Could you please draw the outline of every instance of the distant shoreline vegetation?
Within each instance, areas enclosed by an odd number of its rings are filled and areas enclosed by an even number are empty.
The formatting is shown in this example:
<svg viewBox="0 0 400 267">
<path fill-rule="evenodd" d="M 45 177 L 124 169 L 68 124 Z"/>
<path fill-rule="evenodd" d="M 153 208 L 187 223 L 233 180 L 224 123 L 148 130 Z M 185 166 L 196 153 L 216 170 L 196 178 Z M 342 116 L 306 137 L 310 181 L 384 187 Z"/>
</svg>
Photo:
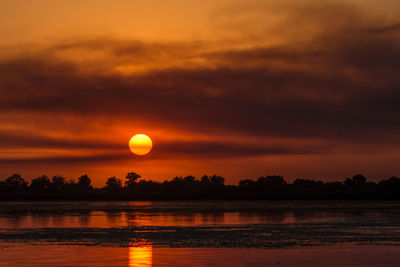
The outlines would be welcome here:
<svg viewBox="0 0 400 267">
<path fill-rule="evenodd" d="M 0 200 L 4 201 L 17 200 L 151 200 L 205 200 L 209 199 L 234 200 L 400 200 L 400 178 L 394 177 L 376 182 L 367 181 L 366 177 L 360 174 L 356 175 L 351 178 L 346 178 L 342 181 L 326 182 L 317 180 L 298 178 L 289 184 L 282 176 L 276 175 L 260 177 L 256 180 L 246 179 L 240 180 L 237 185 L 225 185 L 225 178 L 217 175 L 209 176 L 205 175 L 198 179 L 194 176 L 178 177 L 161 182 L 142 179 L 140 175 L 134 172 L 129 172 L 124 180 L 114 177 L 108 178 L 103 188 L 94 188 L 88 175 L 83 175 L 76 180 L 68 180 L 60 175 L 50 178 L 45 175 L 33 179 L 30 183 L 18 174 L 13 175 L 0 182 Z"/>
</svg>

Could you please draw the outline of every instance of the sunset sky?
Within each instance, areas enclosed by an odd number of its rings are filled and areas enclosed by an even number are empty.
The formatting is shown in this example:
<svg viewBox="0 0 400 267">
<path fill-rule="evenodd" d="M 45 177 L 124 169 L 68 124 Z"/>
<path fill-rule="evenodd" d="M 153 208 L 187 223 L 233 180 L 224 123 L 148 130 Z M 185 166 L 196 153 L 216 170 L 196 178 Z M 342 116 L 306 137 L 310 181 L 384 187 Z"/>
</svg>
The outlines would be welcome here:
<svg viewBox="0 0 400 267">
<path fill-rule="evenodd" d="M 122 177 L 129 171 L 135 171 L 147 179 L 162 180 L 185 175 L 219 174 L 226 177 L 228 183 L 269 174 L 279 174 L 290 180 L 302 177 L 335 181 L 361 172 L 373 181 L 400 174 L 400 2 L 396 0 L 352 0 L 340 1 L 298 0 L 266 1 L 238 0 L 171 0 L 167 1 L 105 0 L 0 0 L 0 180 L 18 172 L 28 180 L 43 174 L 50 176 L 59 174 L 75 179 L 86 172 L 98 187 L 110 176 Z M 153 150 L 147 156 L 135 156 L 129 151 L 128 140 L 137 133 L 147 134 L 153 141 Z"/>
</svg>

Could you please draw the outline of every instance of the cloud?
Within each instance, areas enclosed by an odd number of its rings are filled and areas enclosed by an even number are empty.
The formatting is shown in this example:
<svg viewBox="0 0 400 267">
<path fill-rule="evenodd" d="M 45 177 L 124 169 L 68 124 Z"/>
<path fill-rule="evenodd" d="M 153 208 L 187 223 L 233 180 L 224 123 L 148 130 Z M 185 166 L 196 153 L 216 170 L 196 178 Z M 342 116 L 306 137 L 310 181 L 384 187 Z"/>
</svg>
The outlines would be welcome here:
<svg viewBox="0 0 400 267">
<path fill-rule="evenodd" d="M 391 141 L 400 136 L 400 94 L 398 89 L 400 85 L 400 39 L 397 22 L 390 23 L 373 16 L 366 15 L 354 6 L 342 3 L 314 4 L 307 2 L 304 6 L 294 5 L 277 6 L 272 10 L 279 11 L 282 18 L 275 28 L 262 28 L 252 33 L 254 45 L 239 48 L 234 46 L 210 44 L 206 42 L 158 43 L 148 43 L 137 40 L 115 40 L 107 37 L 90 40 L 69 40 L 55 44 L 40 52 L 27 54 L 21 53 L 20 57 L 3 59 L 0 63 L 0 111 L 6 113 L 45 113 L 60 116 L 67 114 L 79 121 L 81 117 L 106 118 L 111 121 L 126 120 L 147 120 L 161 127 L 175 127 L 190 132 L 200 132 L 212 136 L 218 133 L 256 138 L 265 137 L 308 139 L 324 139 L 327 145 L 310 149 L 285 147 L 284 145 L 262 144 L 254 146 L 216 142 L 203 143 L 199 142 L 173 144 L 161 143 L 159 152 L 216 157 L 250 156 L 274 154 L 327 153 L 335 148 L 329 144 L 339 140 L 344 143 L 363 142 L 365 146 L 377 145 L 389 136 Z M 39 137 L 29 138 L 21 134 L 3 134 L 4 143 L 30 147 L 109 148 L 119 148 L 119 144 L 91 142 L 76 140 L 59 140 Z M 285 36 L 284 41 L 271 45 L 265 43 L 265 31 L 277 34 L 280 29 Z M 54 158 L 47 160 L 61 162 L 82 160 L 78 158 Z M 86 58 L 84 51 L 89 54 L 101 51 L 101 57 Z M 113 159 L 99 156 L 87 160 Z M 250 19 L 255 11 L 250 9 Z"/>
<path fill-rule="evenodd" d="M 133 155 L 129 151 L 127 145 L 108 143 L 102 141 L 95 143 L 89 140 L 70 140 L 41 137 L 36 136 L 30 138 L 21 136 L 17 137 L 0 134 L 0 143 L 3 149 L 6 148 L 13 149 L 17 148 L 22 149 L 27 148 L 40 149 L 51 148 L 43 152 L 32 155 L 23 155 L 24 149 L 19 157 L 0 157 L 0 164 L 6 165 L 13 164 L 38 164 L 42 163 L 53 164 L 97 164 L 103 162 L 121 161 L 122 160 L 128 161 L 133 159 Z M 290 145 L 274 144 L 274 145 L 239 142 L 207 141 L 165 141 L 156 144 L 150 155 L 152 160 L 160 160 L 173 158 L 178 159 L 200 159 L 253 157 L 271 155 L 289 155 L 318 154 L 323 149 L 320 144 L 306 144 Z M 65 155 L 60 155 L 59 149 L 63 149 L 67 152 L 70 148 L 72 152 Z M 150 156 L 141 157 L 136 156 L 134 161 L 141 161 L 146 160 Z M 80 149 L 77 153 L 73 153 L 75 149 Z M 82 151 L 86 152 L 82 156 Z"/>
<path fill-rule="evenodd" d="M 232 158 L 249 157 L 271 155 L 284 155 L 293 154 L 297 155 L 302 154 L 309 154 L 320 153 L 321 147 L 317 145 L 301 145 L 293 146 L 260 144 L 252 144 L 240 142 L 232 143 L 227 142 L 205 141 L 193 141 L 191 142 L 174 142 L 162 143 L 154 150 L 154 154 L 151 156 L 156 156 L 164 157 L 162 155 L 192 158 L 216 158 L 221 157 Z"/>
<path fill-rule="evenodd" d="M 62 137 L 56 138 L 58 137 L 45 136 L 38 134 L 32 134 L 31 132 L 17 131 L 8 131 L 4 132 L 0 132 L 0 146 L 3 148 L 23 148 L 27 147 L 34 148 L 49 148 L 80 149 L 121 149 L 126 147 L 119 144 L 105 141 L 99 142 L 95 140 L 91 140 L 79 139 L 75 138 L 73 139 L 69 139 Z"/>
<path fill-rule="evenodd" d="M 42 164 L 44 163 L 48 165 L 57 164 L 57 165 L 74 164 L 90 164 L 101 163 L 119 160 L 126 159 L 126 156 L 122 155 L 115 155 L 106 154 L 102 155 L 97 155 L 75 156 L 55 156 L 33 157 L 12 158 L 6 159 L 0 159 L 0 165 L 10 165 L 33 164 Z"/>
</svg>

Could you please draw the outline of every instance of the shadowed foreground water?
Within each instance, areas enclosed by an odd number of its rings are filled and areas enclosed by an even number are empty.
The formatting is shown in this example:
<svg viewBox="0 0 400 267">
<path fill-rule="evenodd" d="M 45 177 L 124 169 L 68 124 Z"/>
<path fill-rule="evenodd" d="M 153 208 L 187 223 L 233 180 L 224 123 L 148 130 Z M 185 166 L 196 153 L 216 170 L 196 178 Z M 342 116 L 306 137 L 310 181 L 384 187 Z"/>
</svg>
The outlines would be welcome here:
<svg viewBox="0 0 400 267">
<path fill-rule="evenodd" d="M 30 266 L 34 267 L 45 266 L 124 266 L 128 267 L 171 266 L 181 267 L 186 266 L 227 266 L 231 267 L 248 266 L 260 267 L 267 266 L 289 266 L 293 267 L 316 266 L 328 267 L 347 266 L 390 266 L 397 267 L 400 260 L 400 247 L 370 246 L 319 247 L 309 248 L 271 249 L 227 248 L 164 248 L 142 247 L 119 248 L 115 247 L 80 246 L 52 246 L 46 245 L 10 244 L 6 245 L 2 244 L 0 252 L 0 266 Z"/>
<path fill-rule="evenodd" d="M 209 202 L 70 202 L 48 203 L 42 202 L 0 203 L 0 265 L 8 266 L 216 266 L 398 266 L 400 251 L 400 203 L 394 202 Z"/>
</svg>

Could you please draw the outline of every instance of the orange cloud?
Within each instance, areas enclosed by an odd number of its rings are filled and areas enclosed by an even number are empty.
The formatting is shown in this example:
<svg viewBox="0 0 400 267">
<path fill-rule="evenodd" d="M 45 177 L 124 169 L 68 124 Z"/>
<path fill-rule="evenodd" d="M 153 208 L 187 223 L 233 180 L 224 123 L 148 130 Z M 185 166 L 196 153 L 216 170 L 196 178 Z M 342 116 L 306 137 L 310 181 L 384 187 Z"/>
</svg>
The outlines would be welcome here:
<svg viewBox="0 0 400 267">
<path fill-rule="evenodd" d="M 400 41 L 397 21 L 364 12 L 354 4 L 335 2 L 320 4 L 314 1 L 297 2 L 289 1 L 284 4 L 271 4 L 258 6 L 244 5 L 239 8 L 221 9 L 214 14 L 213 21 L 223 31 L 231 32 L 232 41 L 218 40 L 151 41 L 118 37 L 72 38 L 24 50 L 25 44 L 0 59 L 0 154 L 1 176 L 24 169 L 30 175 L 34 173 L 67 169 L 68 176 L 89 170 L 104 176 L 134 169 L 152 178 L 163 177 L 179 170 L 196 173 L 217 171 L 235 178 L 259 171 L 272 171 L 287 175 L 326 175 L 341 174 L 345 171 L 359 172 L 364 158 L 365 168 L 373 174 L 388 175 L 400 170 L 391 163 L 386 171 L 374 166 L 373 162 L 391 161 L 389 155 L 397 155 L 399 134 L 399 95 Z M 129 151 L 127 144 L 132 134 L 147 133 L 154 140 L 154 148 L 150 155 L 140 159 L 134 158 Z M 275 16 L 264 23 L 261 19 L 272 12 Z M 336 168 L 330 169 L 329 161 L 338 162 Z M 354 161 L 354 169 L 344 163 Z M 312 162 L 322 165 L 317 167 Z"/>
</svg>

